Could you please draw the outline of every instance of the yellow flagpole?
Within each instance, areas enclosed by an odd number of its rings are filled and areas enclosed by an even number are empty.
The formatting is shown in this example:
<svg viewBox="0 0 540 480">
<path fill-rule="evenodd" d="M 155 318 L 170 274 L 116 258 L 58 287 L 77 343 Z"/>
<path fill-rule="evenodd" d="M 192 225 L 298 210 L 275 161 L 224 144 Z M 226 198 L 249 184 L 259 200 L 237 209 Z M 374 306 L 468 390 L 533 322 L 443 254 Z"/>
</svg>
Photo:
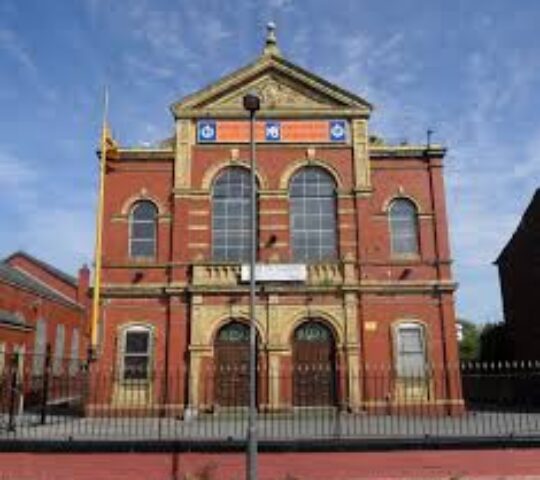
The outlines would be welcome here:
<svg viewBox="0 0 540 480">
<path fill-rule="evenodd" d="M 95 260 L 94 281 L 91 327 L 91 340 L 92 356 L 96 354 L 98 330 L 97 328 L 100 311 L 100 294 L 101 284 L 102 250 L 103 224 L 105 174 L 106 168 L 108 132 L 107 120 L 108 112 L 108 92 L 105 88 L 104 101 L 104 110 L 101 137 L 101 151 L 99 165 L 99 189 L 98 202 L 96 216 Z"/>
</svg>

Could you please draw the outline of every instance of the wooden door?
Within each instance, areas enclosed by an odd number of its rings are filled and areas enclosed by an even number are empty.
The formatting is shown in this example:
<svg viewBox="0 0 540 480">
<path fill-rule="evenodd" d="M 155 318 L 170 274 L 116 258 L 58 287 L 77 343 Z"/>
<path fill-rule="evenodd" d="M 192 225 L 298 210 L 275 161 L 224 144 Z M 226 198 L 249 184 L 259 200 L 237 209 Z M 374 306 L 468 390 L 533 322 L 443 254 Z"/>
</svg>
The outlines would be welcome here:
<svg viewBox="0 0 540 480">
<path fill-rule="evenodd" d="M 334 339 L 331 330 L 319 321 L 308 321 L 301 325 L 295 332 L 293 346 L 293 398 L 295 406 L 332 406 L 336 403 L 335 346 Z"/>
<path fill-rule="evenodd" d="M 249 403 L 249 327 L 242 323 L 234 321 L 224 326 L 218 333 L 215 344 L 215 397 L 217 405 L 226 407 L 247 406 Z"/>
</svg>

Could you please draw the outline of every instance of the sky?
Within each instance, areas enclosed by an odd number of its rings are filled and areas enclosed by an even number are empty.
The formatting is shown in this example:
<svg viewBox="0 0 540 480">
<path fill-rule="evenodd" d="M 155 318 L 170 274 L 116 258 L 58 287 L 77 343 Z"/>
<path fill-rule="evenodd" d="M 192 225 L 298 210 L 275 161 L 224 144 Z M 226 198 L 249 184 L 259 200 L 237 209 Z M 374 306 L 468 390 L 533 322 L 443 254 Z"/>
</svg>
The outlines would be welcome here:
<svg viewBox="0 0 540 480">
<path fill-rule="evenodd" d="M 457 315 L 482 323 L 502 320 L 499 284 L 494 260 L 513 232 L 536 188 L 540 187 L 540 76 L 540 3 L 536 0 L 505 1 L 435 0 L 380 1 L 368 0 L 195 0 L 0 0 L 0 215 L 1 221 L 0 256 L 21 248 L 73 274 L 83 262 L 92 264 L 97 178 L 96 152 L 103 108 L 103 88 L 108 85 L 110 96 L 110 121 L 114 134 L 123 146 L 153 143 L 171 135 L 174 124 L 168 105 L 255 59 L 261 52 L 267 21 L 275 21 L 280 49 L 288 59 L 369 100 L 375 107 L 369 129 L 390 142 L 424 143 L 427 128 L 435 130 L 433 141 L 448 146 L 445 173 L 454 274 L 458 282 Z"/>
</svg>

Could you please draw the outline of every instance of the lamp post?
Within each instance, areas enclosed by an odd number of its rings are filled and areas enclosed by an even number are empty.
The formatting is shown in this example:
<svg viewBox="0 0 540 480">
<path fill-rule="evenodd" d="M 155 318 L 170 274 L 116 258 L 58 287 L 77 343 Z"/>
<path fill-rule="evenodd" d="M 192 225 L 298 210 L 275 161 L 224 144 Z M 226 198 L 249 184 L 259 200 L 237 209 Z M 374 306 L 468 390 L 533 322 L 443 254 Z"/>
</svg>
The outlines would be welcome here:
<svg viewBox="0 0 540 480">
<path fill-rule="evenodd" d="M 250 251 L 250 329 L 249 356 L 249 409 L 247 437 L 246 480 L 257 480 L 257 435 L 256 374 L 256 365 L 257 361 L 256 342 L 255 310 L 256 288 L 255 270 L 257 250 L 257 207 L 256 200 L 257 196 L 255 142 L 255 116 L 260 107 L 260 100 L 257 95 L 250 93 L 243 97 L 243 105 L 245 110 L 249 112 L 250 120 L 250 148 L 251 188 L 250 233 L 251 246 Z"/>
</svg>

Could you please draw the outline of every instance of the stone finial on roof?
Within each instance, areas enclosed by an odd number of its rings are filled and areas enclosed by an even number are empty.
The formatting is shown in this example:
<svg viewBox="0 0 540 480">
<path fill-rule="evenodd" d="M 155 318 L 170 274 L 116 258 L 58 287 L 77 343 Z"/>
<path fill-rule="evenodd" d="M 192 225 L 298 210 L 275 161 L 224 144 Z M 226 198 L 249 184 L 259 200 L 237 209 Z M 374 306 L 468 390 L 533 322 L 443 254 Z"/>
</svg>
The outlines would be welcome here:
<svg viewBox="0 0 540 480">
<path fill-rule="evenodd" d="M 267 34 L 266 38 L 265 45 L 263 52 L 264 55 L 280 55 L 281 53 L 277 44 L 276 30 L 276 26 L 274 22 L 269 22 L 267 25 Z"/>
</svg>

